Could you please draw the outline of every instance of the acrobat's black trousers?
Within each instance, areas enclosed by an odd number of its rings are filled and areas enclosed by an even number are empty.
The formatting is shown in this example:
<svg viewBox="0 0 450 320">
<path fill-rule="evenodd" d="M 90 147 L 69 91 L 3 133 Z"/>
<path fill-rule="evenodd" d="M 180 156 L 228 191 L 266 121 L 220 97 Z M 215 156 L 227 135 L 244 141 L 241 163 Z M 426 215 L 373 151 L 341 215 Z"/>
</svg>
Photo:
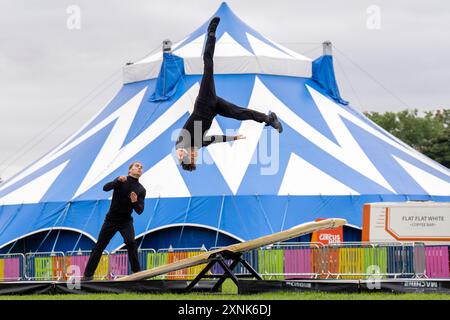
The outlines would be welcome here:
<svg viewBox="0 0 450 320">
<path fill-rule="evenodd" d="M 203 56 L 204 66 L 204 71 L 197 100 L 193 110 L 198 114 L 211 114 L 211 108 L 213 108 L 213 115 L 220 115 L 228 118 L 232 118 L 238 120 L 253 120 L 261 123 L 269 121 L 269 117 L 265 114 L 248 108 L 242 108 L 231 103 L 216 95 L 214 79 L 214 64 L 213 59 L 216 39 L 215 36 L 208 36 Z"/>
<path fill-rule="evenodd" d="M 99 235 L 98 240 L 93 249 L 85 269 L 84 276 L 89 277 L 93 276 L 101 258 L 103 251 L 116 233 L 116 232 L 120 232 L 127 247 L 129 262 L 130 260 L 131 269 L 133 273 L 140 271 L 137 246 L 135 239 L 135 233 L 132 221 L 120 222 L 114 222 L 105 220 Z"/>
</svg>

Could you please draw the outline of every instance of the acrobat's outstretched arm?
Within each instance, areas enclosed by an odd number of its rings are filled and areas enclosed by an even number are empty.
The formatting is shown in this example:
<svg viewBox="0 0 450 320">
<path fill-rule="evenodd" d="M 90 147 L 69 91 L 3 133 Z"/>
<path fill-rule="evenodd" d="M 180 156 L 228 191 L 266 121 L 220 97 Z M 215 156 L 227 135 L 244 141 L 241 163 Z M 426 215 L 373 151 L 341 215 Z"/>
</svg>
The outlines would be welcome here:
<svg viewBox="0 0 450 320">
<path fill-rule="evenodd" d="M 241 135 L 234 136 L 218 135 L 212 135 L 210 136 L 205 136 L 203 140 L 202 146 L 205 147 L 211 144 L 216 143 L 226 142 L 238 140 L 243 139 L 245 139 L 245 136 Z"/>
</svg>

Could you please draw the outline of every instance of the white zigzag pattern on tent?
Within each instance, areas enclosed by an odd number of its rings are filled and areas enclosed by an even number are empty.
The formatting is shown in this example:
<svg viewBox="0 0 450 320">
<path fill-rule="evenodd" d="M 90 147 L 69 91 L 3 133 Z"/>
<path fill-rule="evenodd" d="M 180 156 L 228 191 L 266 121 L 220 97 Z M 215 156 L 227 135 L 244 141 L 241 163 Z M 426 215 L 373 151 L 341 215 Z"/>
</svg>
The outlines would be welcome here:
<svg viewBox="0 0 450 320">
<path fill-rule="evenodd" d="M 146 89 L 142 89 L 141 91 L 117 110 L 116 117 L 115 119 L 109 117 L 104 120 L 95 126 L 92 130 L 96 132 L 116 119 L 117 119 L 115 124 L 89 169 L 74 196 L 76 197 L 86 190 L 91 185 L 97 175 L 104 170 L 105 164 L 109 163 L 117 154 L 117 150 L 119 150 L 125 139 L 139 107 L 140 105 Z"/>
<path fill-rule="evenodd" d="M 333 134 L 340 146 L 335 144 L 329 140 L 323 142 L 324 150 L 331 154 L 342 162 L 348 165 L 360 173 L 387 189 L 395 193 L 394 189 L 390 185 L 376 168 L 355 139 L 341 119 L 339 110 L 344 110 L 338 106 L 334 101 L 324 96 L 314 89 L 308 86 L 307 87 L 316 105 L 323 116 Z M 322 144 L 316 144 L 319 146 Z"/>
<path fill-rule="evenodd" d="M 129 119 L 129 118 L 133 119 L 139 105 L 145 92 L 146 88 L 144 88 L 136 95 L 126 103 L 111 114 L 98 124 L 86 132 L 82 135 L 71 141 L 70 138 L 55 148 L 27 169 L 3 185 L 0 191 L 22 179 L 48 164 L 55 159 L 71 150 L 92 136 L 112 122 L 118 119 L 124 118 Z M 124 120 L 118 121 L 123 128 Z M 72 135 L 73 138 L 76 135 Z M 65 147 L 61 147 L 62 144 Z M 65 142 L 70 141 L 70 143 Z"/>
<path fill-rule="evenodd" d="M 38 177 L 17 189 L 9 193 L 0 199 L 0 204 L 3 205 L 17 204 L 28 203 L 38 203 L 49 189 L 54 182 L 70 161 L 67 161 L 49 170 Z"/>
<path fill-rule="evenodd" d="M 324 136 L 285 105 L 256 77 L 250 101 L 248 107 L 263 112 L 267 112 L 269 108 L 278 114 L 280 119 L 300 134 L 323 150 L 376 183 L 396 193 L 375 167 L 346 127 L 340 117 L 343 117 L 380 139 L 426 164 L 439 169 L 432 161 L 396 142 L 390 139 L 312 88 L 307 86 L 309 91 L 319 110 L 339 143 L 338 145 Z M 187 112 L 192 112 L 193 102 L 199 88 L 198 82 L 192 87 L 162 115 L 140 134 L 125 146 L 121 147 L 126 137 L 145 92 L 145 88 L 108 117 L 79 137 L 62 148 L 57 148 L 16 178 L 10 184 L 16 182 L 34 172 L 75 147 L 93 135 L 112 122 L 116 122 L 104 144 L 74 196 L 79 196 L 100 181 L 127 161 L 164 132 Z M 231 144 L 225 143 L 208 146 L 208 150 L 211 156 L 232 192 L 236 194 L 255 153 L 264 125 L 251 121 L 241 122 L 240 133 L 247 136 L 246 140 L 238 141 Z M 224 134 L 215 119 L 209 134 Z M 186 196 L 189 190 L 184 184 L 178 192 Z M 184 182 L 180 176 L 176 183 Z M 149 170 L 160 176 L 155 170 Z M 164 168 L 168 166 L 162 165 L 158 167 Z M 174 170 L 177 166 L 169 166 Z M 160 196 L 165 196 L 163 191 Z"/>
<path fill-rule="evenodd" d="M 340 116 L 345 118 L 379 139 L 416 159 L 426 165 L 450 177 L 450 170 L 415 150 L 387 132 L 386 130 L 380 129 L 385 133 L 383 134 L 372 127 L 340 106 L 330 99 L 324 96 L 311 87 L 306 85 L 312 96 L 318 98 L 315 102 L 322 101 L 327 105 L 322 107 L 323 111 L 322 113 L 327 113 L 328 110 L 331 109 Z M 338 121 L 330 117 L 328 124 L 329 126 L 333 126 L 332 121 Z"/>
<path fill-rule="evenodd" d="M 404 169 L 429 195 L 444 196 L 450 196 L 450 183 L 446 182 L 415 166 L 393 155 L 394 158 Z"/>
<path fill-rule="evenodd" d="M 191 196 L 190 192 L 183 179 L 177 167 L 174 157 L 170 154 L 163 159 L 148 170 L 146 170 L 139 180 L 142 185 L 146 188 L 146 198 L 155 198 L 162 197 L 166 198 L 177 197 L 187 197 Z"/>
<path fill-rule="evenodd" d="M 285 59 L 296 59 L 296 57 L 290 56 L 283 52 L 281 50 L 267 44 L 249 33 L 245 33 L 248 39 L 253 50 L 257 56 L 262 56 Z"/>
<path fill-rule="evenodd" d="M 338 160 L 346 164 L 371 180 L 395 192 L 374 166 L 348 131 L 342 121 L 336 117 L 338 106 L 335 104 L 322 108 L 318 106 L 319 110 L 323 115 L 326 120 L 335 119 L 336 122 L 327 122 L 331 129 L 340 145 L 340 146 L 327 138 L 314 128 L 281 102 L 276 96 L 267 89 L 261 81 L 257 78 L 255 82 L 254 94 L 265 96 L 263 101 L 269 106 L 272 111 L 276 112 L 279 118 L 300 134 L 313 143 L 318 147 L 331 155 Z M 315 100 L 316 104 L 324 102 L 321 100 Z"/>
<path fill-rule="evenodd" d="M 254 54 L 250 52 L 246 49 L 233 38 L 226 32 L 225 32 L 216 43 L 214 55 L 216 57 L 224 57 L 249 56 L 253 56 Z"/>
<path fill-rule="evenodd" d="M 111 160 L 107 164 L 100 173 L 92 171 L 91 176 L 87 175 L 85 180 L 90 182 L 80 187 L 75 196 L 75 197 L 81 194 L 100 181 L 122 165 L 154 140 L 165 131 L 187 112 L 190 112 L 193 107 L 192 102 L 198 93 L 199 85 L 195 84 L 163 114 L 141 133 L 126 145 L 120 148 L 130 127 L 119 127 L 119 132 L 116 134 L 124 138 L 118 141 L 113 139 L 110 143 L 105 142 L 104 148 L 105 154 L 112 156 Z M 100 153 L 97 157 L 106 160 L 104 153 Z"/>
<path fill-rule="evenodd" d="M 359 195 L 359 193 L 324 172 L 292 152 L 288 163 L 282 183 L 279 190 L 278 195 Z"/>
</svg>

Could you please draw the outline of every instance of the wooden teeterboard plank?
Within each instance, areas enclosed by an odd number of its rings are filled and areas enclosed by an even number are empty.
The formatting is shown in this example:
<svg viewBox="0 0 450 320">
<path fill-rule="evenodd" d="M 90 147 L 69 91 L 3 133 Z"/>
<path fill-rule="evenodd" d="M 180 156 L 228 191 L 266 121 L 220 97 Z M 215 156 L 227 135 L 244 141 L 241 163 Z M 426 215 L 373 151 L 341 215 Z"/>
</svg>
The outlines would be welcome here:
<svg viewBox="0 0 450 320">
<path fill-rule="evenodd" d="M 143 271 L 117 279 L 116 281 L 130 281 L 147 279 L 156 276 L 182 269 L 202 264 L 209 262 L 210 256 L 218 252 L 227 251 L 238 253 L 242 253 L 268 245 L 287 240 L 319 230 L 335 228 L 343 225 L 348 222 L 344 219 L 333 218 L 315 222 L 310 222 L 299 225 L 287 230 L 245 242 L 232 245 L 219 249 L 203 253 L 199 255 L 181 260 L 170 264 Z"/>
</svg>

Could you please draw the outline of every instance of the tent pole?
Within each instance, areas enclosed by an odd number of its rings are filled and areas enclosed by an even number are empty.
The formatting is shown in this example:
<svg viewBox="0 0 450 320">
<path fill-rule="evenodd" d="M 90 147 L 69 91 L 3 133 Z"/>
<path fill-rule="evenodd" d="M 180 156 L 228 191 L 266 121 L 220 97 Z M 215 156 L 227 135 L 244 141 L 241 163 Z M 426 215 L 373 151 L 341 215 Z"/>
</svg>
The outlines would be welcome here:
<svg viewBox="0 0 450 320">
<path fill-rule="evenodd" d="M 156 214 L 156 210 L 158 206 L 160 200 L 160 196 L 159 196 L 156 202 L 153 210 L 154 214 L 150 216 L 148 222 L 143 236 L 139 246 L 138 249 L 138 250 L 141 249 L 143 243 L 149 227 L 153 218 Z"/>
<path fill-rule="evenodd" d="M 259 197 L 258 194 L 255 194 L 256 197 L 258 201 L 259 206 L 262 211 L 267 224 L 269 227 L 272 234 L 274 233 L 272 226 L 269 220 L 263 207 Z"/>
<path fill-rule="evenodd" d="M 18 241 L 19 239 L 14 242 L 14 243 L 10 248 L 7 253 L 8 255 L 14 247 Z M 12 216 L 12 217 L 16 215 L 16 214 L 20 212 L 23 206 L 23 202 L 19 207 L 17 212 L 13 215 Z M 4 230 L 9 223 L 9 220 L 8 223 L 5 224 L 5 228 L 4 227 L 1 231 L 0 229 L 0 234 L 1 234 L 3 230 Z M 3 210 L 3 205 L 2 207 L 2 212 Z M 44 206 L 45 208 L 45 205 Z M 11 219 L 10 220 L 11 222 Z"/>
<path fill-rule="evenodd" d="M 85 229 L 89 222 L 98 204 L 99 200 L 96 200 L 95 204 L 84 226 L 83 225 L 83 229 Z M 75 252 L 79 242 L 80 242 L 81 238 L 83 234 L 81 232 L 72 250 L 72 252 Z"/>
<path fill-rule="evenodd" d="M 221 208 L 220 210 L 218 222 L 216 234 L 216 237 L 214 247 L 217 247 L 218 239 L 219 232 L 221 223 L 222 216 L 224 204 L 225 195 L 223 193 L 222 198 Z"/>
<path fill-rule="evenodd" d="M 34 253 L 35 256 L 39 251 L 39 250 L 45 241 L 46 241 L 50 234 L 53 230 L 58 222 L 59 222 L 60 218 L 65 216 L 65 214 L 70 206 L 71 204 L 71 202 L 68 202 L 65 207 L 63 211 L 56 221 L 55 221 L 54 225 L 50 228 L 46 235 L 37 248 Z"/>
<path fill-rule="evenodd" d="M 184 229 L 186 221 L 187 221 L 187 216 L 191 205 L 192 197 L 190 197 L 189 200 L 187 209 L 186 209 L 184 221 L 181 229 L 180 235 L 178 241 L 178 246 L 179 248 L 180 244 Z"/>
<path fill-rule="evenodd" d="M 281 226 L 281 230 L 279 231 L 283 231 L 284 230 L 285 222 L 287 216 L 287 212 L 289 207 L 290 194 L 288 193 L 286 205 L 283 217 L 282 225 Z"/>
</svg>

